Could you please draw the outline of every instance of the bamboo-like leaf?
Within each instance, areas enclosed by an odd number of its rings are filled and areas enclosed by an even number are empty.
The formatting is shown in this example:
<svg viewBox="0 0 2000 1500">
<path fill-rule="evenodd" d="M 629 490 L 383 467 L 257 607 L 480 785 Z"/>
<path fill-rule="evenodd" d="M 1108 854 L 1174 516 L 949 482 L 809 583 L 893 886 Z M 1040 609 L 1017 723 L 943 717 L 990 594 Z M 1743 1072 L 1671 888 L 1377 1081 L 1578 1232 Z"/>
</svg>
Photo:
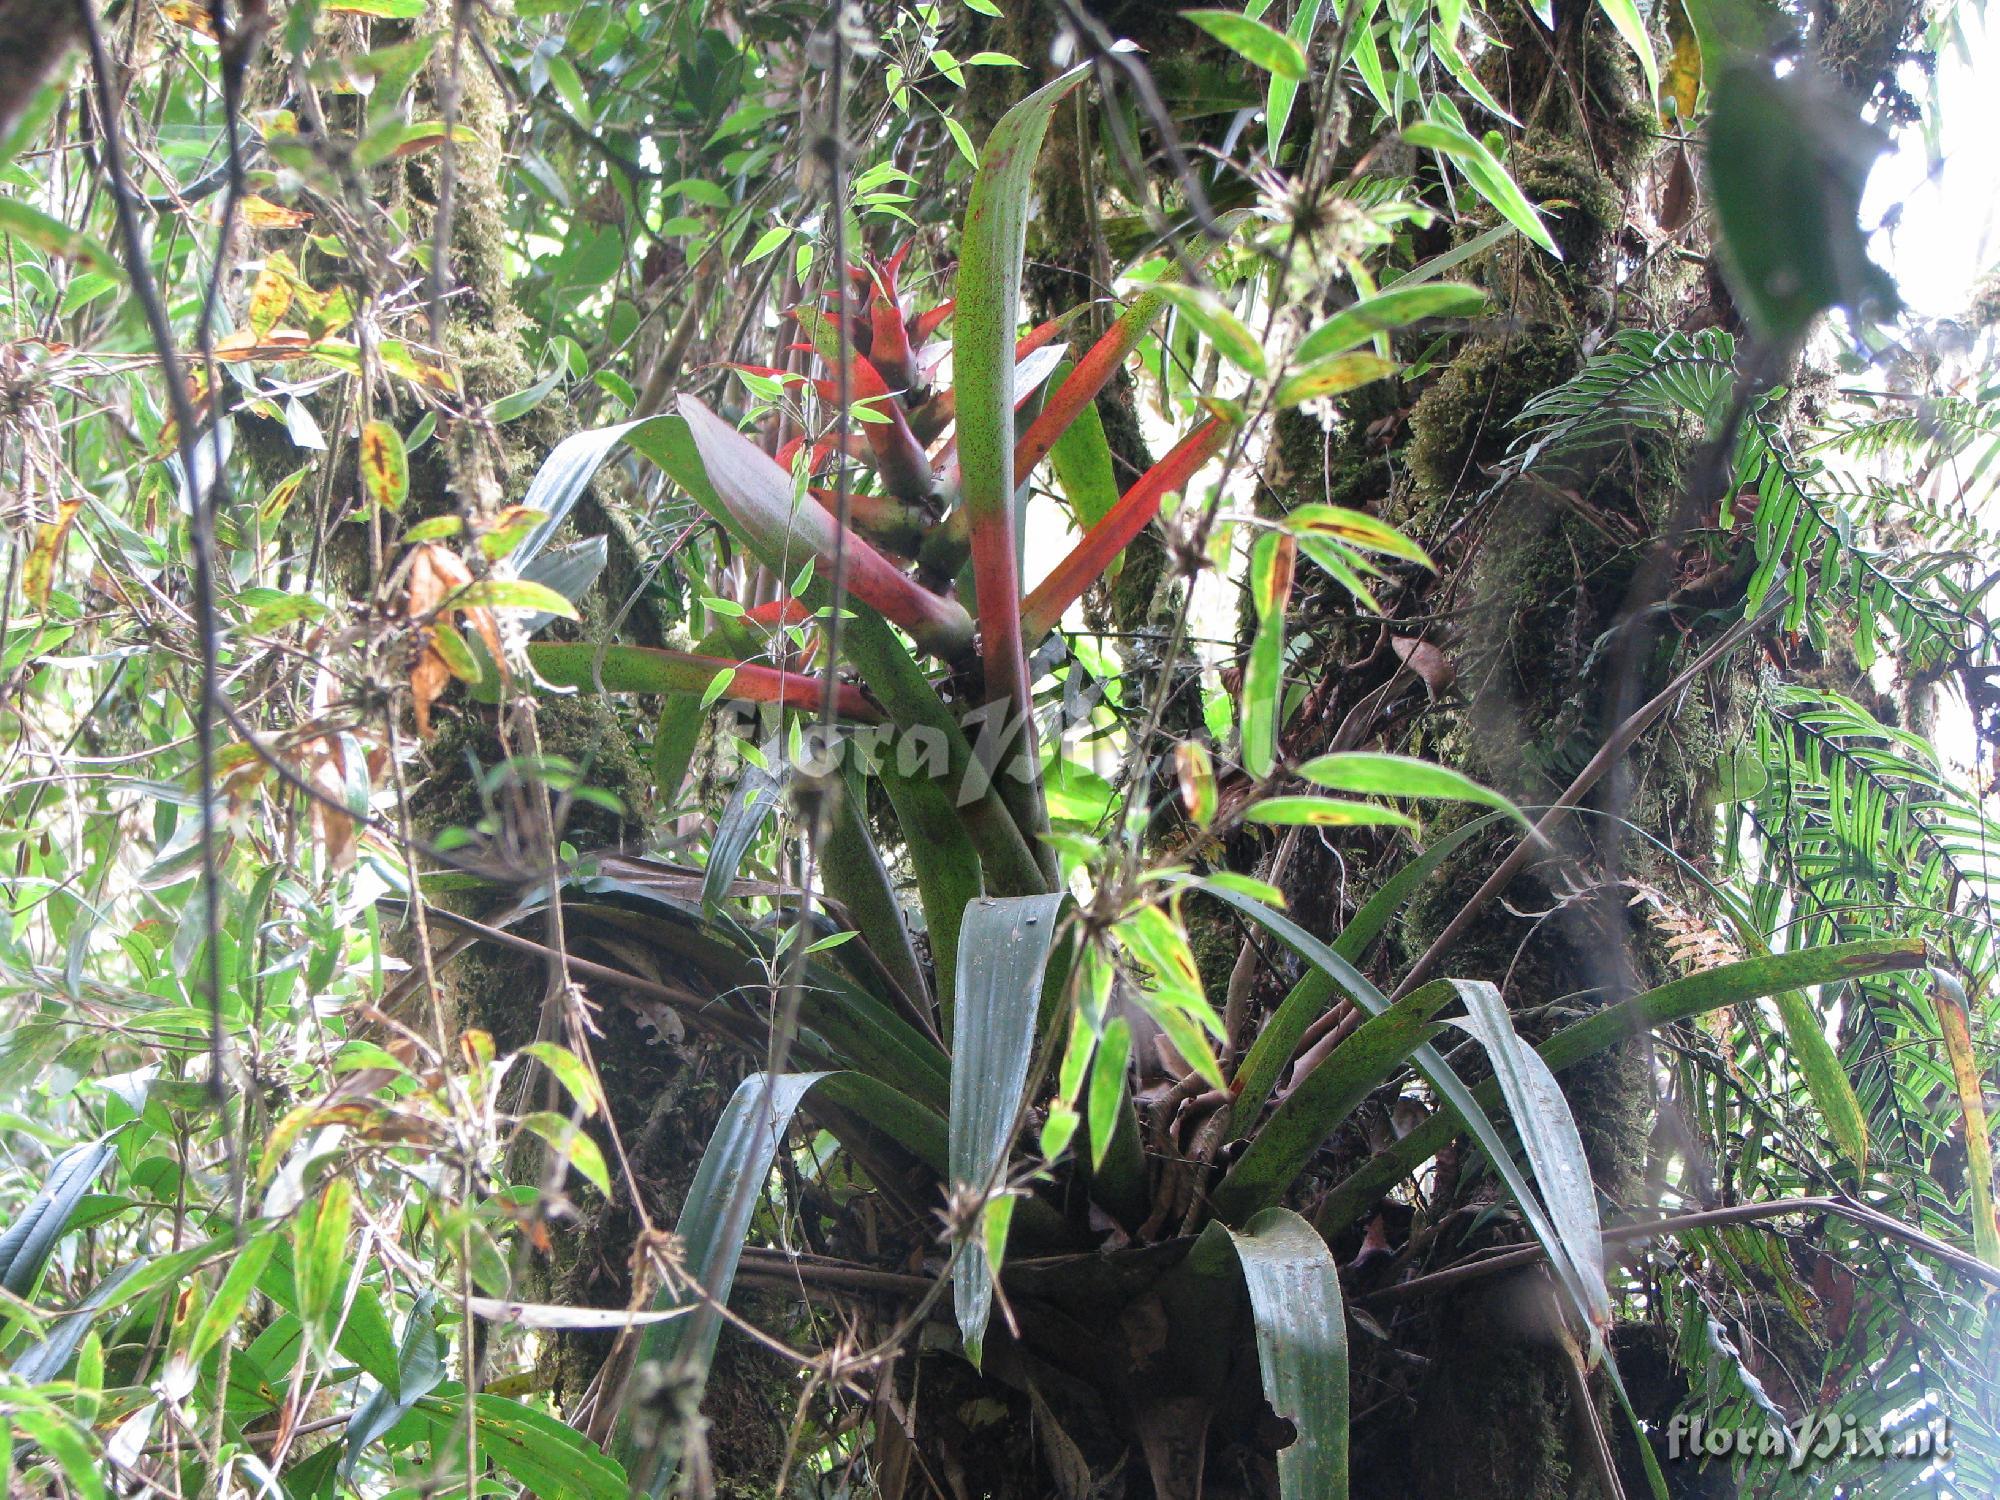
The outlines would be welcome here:
<svg viewBox="0 0 2000 1500">
<path fill-rule="evenodd" d="M 1392 288 L 1342 309 L 1306 336 L 1294 353 L 1296 364 L 1305 367 L 1358 346 L 1379 333 L 1396 330 L 1421 319 L 1433 317 L 1468 317 L 1484 308 L 1488 299 L 1482 288 L 1446 283 Z"/>
<path fill-rule="evenodd" d="M 372 504 L 383 510 L 397 511 L 409 494 L 409 465 L 402 437 L 392 424 L 375 419 L 362 428 L 358 448 L 360 470 L 367 495 Z"/>
<path fill-rule="evenodd" d="M 1306 59 L 1298 43 L 1289 36 L 1246 14 L 1226 10 L 1196 9 L 1181 12 L 1182 18 L 1199 27 L 1250 62 L 1277 77 L 1302 83 L 1308 77 Z"/>
<path fill-rule="evenodd" d="M 1394 809 L 1370 803 L 1306 796 L 1281 796 L 1268 798 L 1250 805 L 1244 812 L 1245 821 L 1270 826 L 1339 827 L 1417 827 L 1415 819 Z M 1251 712 L 1250 699 L 1246 696 L 1245 715 Z M 1251 721 L 1246 717 L 1246 728 Z"/>
<path fill-rule="evenodd" d="M 1274 74 L 1267 90 L 1266 116 L 1267 152 L 1273 161 L 1279 160 L 1280 146 L 1303 79 L 1294 80 Z M 1300 0 L 1286 35 L 1310 66 L 1310 47 L 1322 8 L 1322 0 Z M 1358 23 L 1365 27 L 1369 21 L 1363 16 Z"/>
<path fill-rule="evenodd" d="M 1047 968 L 1066 895 L 1049 894 L 975 900 L 967 910 L 959 938 L 951 1079 L 949 1181 L 955 1200 L 1004 1188 L 1005 1165 L 1019 1120 Z M 955 1315 L 968 1358 L 978 1366 L 991 1309 L 993 1270 L 985 1240 L 976 1234 L 960 1248 L 953 1277 Z"/>
<path fill-rule="evenodd" d="M 1557 1032 L 1537 1049 L 1544 1061 L 1556 1072 L 1642 1033 L 1726 1006 L 1770 997 L 1780 992 L 1922 967 L 1929 955 L 1921 938 L 1893 938 L 1827 946 L 1790 953 L 1749 958 L 1673 981 Z M 1440 1111 L 1337 1185 L 1321 1207 L 1319 1223 L 1330 1232 L 1343 1227 L 1387 1187 L 1407 1176 L 1446 1145 L 1460 1127 Z M 1502 1096 L 1490 1078 L 1474 1092 L 1482 1107 L 1496 1107 Z"/>
<path fill-rule="evenodd" d="M 16 239 L 55 258 L 74 261 L 99 274 L 122 275 L 120 266 L 103 245 L 89 235 L 68 225 L 29 205 L 12 198 L 0 196 L 0 237 Z"/>
<path fill-rule="evenodd" d="M 1243 765 L 1250 775 L 1261 780 L 1274 770 L 1282 704 L 1282 669 L 1286 606 L 1289 602 L 1295 569 L 1296 541 L 1290 534 L 1273 530 L 1260 534 L 1251 554 L 1251 590 L 1258 625 L 1242 677 L 1240 722 Z"/>
<path fill-rule="evenodd" d="M 1264 349 L 1255 336 L 1220 299 L 1215 293 L 1204 288 L 1162 283 L 1154 290 L 1169 301 L 1206 336 L 1221 355 L 1246 373 L 1260 379 L 1269 374 L 1269 364 Z"/>
<path fill-rule="evenodd" d="M 1403 138 L 1417 147 L 1437 150 L 1454 161 L 1478 194 L 1532 241 L 1559 260 L 1562 256 L 1540 215 L 1485 144 L 1459 125 L 1436 117 L 1404 128 Z"/>
<path fill-rule="evenodd" d="M 1276 406 L 1283 408 L 1342 394 L 1395 374 L 1401 367 L 1395 362 L 1364 350 L 1332 356 L 1291 375 L 1280 384 L 1273 398 Z"/>
<path fill-rule="evenodd" d="M 1241 1230 L 1227 1230 L 1241 1266 L 1251 1304 L 1264 1396 L 1274 1412 L 1292 1425 L 1296 1436 L 1276 1454 L 1282 1500 L 1345 1500 L 1349 1492 L 1349 1380 L 1345 1314 L 1337 1268 L 1327 1244 L 1302 1217 L 1287 1209 L 1271 1208 L 1251 1219 Z"/>
<path fill-rule="evenodd" d="M 1233 428 L 1219 416 L 1204 423 L 1136 481 L 1119 502 L 1029 594 L 1022 608 L 1023 640 L 1036 644 L 1059 624 L 1064 613 L 1107 568 L 1157 513 L 1165 495 L 1184 489 L 1195 473 L 1221 449 Z"/>
<path fill-rule="evenodd" d="M 1502 811 L 1525 827 L 1532 826 L 1523 812 L 1507 798 L 1448 767 L 1410 757 L 1374 752 L 1338 752 L 1314 758 L 1298 767 L 1298 774 L 1304 779 L 1331 790 L 1358 794 L 1471 802 Z"/>
<path fill-rule="evenodd" d="M 374 1441 L 388 1433 L 417 1402 L 439 1387 L 446 1373 L 444 1342 L 435 1327 L 435 1295 L 427 1292 L 418 1298 L 406 1321 L 398 1349 L 394 1383 L 377 1383 L 357 1408 L 346 1429 L 344 1449 L 337 1468 L 341 1476 L 351 1478 L 357 1460 Z"/>
</svg>

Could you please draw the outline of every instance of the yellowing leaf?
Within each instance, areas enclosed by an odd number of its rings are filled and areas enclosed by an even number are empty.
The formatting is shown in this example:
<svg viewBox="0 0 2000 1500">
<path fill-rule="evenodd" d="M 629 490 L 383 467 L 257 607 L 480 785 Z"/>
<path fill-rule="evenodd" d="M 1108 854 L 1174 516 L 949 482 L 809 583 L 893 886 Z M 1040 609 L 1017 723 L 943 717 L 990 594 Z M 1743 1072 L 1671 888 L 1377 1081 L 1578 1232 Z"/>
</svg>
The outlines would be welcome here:
<svg viewBox="0 0 2000 1500">
<path fill-rule="evenodd" d="M 254 227 L 264 229 L 298 228 L 314 218 L 309 211 L 293 209 L 273 202 L 259 195 L 251 194 L 242 199 L 241 211 L 246 221 Z"/>
<path fill-rule="evenodd" d="M 248 303 L 248 319 L 251 330 L 261 339 L 275 328 L 290 306 L 293 298 L 293 281 L 296 275 L 291 269 L 289 258 L 281 252 L 272 252 L 253 284 Z"/>
<path fill-rule="evenodd" d="M 39 608 L 46 606 L 52 587 L 57 561 L 83 501 L 79 498 L 61 502 L 56 520 L 39 526 L 33 546 L 23 565 L 23 589 L 28 599 Z"/>
<path fill-rule="evenodd" d="M 360 437 L 359 460 L 364 487 L 372 503 L 383 509 L 393 511 L 399 508 L 407 497 L 409 486 L 408 459 L 401 436 L 391 424 L 377 420 L 365 424 Z"/>
</svg>

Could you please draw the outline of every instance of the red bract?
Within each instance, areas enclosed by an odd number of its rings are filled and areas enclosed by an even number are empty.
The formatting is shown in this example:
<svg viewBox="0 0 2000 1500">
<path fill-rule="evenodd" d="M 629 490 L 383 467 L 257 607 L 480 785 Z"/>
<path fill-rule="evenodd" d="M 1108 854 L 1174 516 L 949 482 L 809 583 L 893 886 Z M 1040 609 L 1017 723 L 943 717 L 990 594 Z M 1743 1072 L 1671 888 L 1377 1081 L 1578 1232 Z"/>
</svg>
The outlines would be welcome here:
<svg viewBox="0 0 2000 1500">
<path fill-rule="evenodd" d="M 1225 422 L 1211 419 L 1144 476 L 1025 602 L 1011 543 L 979 546 L 980 524 L 963 501 L 960 438 L 969 428 L 959 385 L 942 383 L 953 347 L 934 335 L 968 305 L 987 318 L 996 310 L 983 290 L 920 309 L 902 285 L 908 246 L 885 258 L 849 267 L 843 284 L 794 314 L 818 368 L 809 374 L 751 365 L 734 366 L 748 373 L 811 386 L 825 408 L 847 401 L 846 434 L 792 439 L 769 460 L 696 403 L 682 402 L 709 478 L 740 529 L 774 545 L 781 537 L 791 570 L 811 556 L 827 579 L 837 547 L 845 550 L 847 590 L 935 654 L 963 662 L 972 648 L 972 623 L 953 596 L 970 559 L 985 555 L 979 589 L 990 619 L 1019 620 L 1029 644 L 1046 633 L 1157 511 L 1164 494 L 1182 487 L 1228 436 Z M 1012 485 L 1025 483 L 1136 348 L 1165 303 L 1150 292 L 1132 302 L 1053 390 L 1042 394 L 1065 357 L 1061 334 L 1075 313 L 1016 333 L 1003 312 L 998 334 L 1013 344 L 1012 376 L 1001 384 L 1018 410 L 1042 400 L 1012 451 Z M 790 472 L 808 440 L 809 518 L 796 514 Z M 854 463 L 844 498 L 826 476 L 841 453 Z M 969 430 L 1014 431 L 983 415 Z"/>
</svg>

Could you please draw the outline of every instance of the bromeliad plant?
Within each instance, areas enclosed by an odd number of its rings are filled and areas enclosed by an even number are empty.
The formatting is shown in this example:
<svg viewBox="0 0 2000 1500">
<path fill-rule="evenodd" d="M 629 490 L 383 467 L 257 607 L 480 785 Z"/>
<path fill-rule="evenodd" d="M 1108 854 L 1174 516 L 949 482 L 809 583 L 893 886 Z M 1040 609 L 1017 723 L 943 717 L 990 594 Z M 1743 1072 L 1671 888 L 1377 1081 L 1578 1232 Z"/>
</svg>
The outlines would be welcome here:
<svg viewBox="0 0 2000 1500">
<path fill-rule="evenodd" d="M 762 396 L 805 380 L 836 417 L 832 431 L 770 452 L 693 397 L 672 413 L 574 437 L 555 451 L 526 501 L 550 518 L 520 551 L 528 563 L 618 442 L 661 465 L 788 593 L 717 630 L 693 654 L 613 645 L 534 645 L 529 653 L 544 680 L 666 695 L 660 774 L 677 786 L 697 712 L 725 692 L 858 738 L 887 734 L 889 753 L 872 756 L 917 893 L 913 911 L 891 877 L 854 768 L 752 765 L 718 825 L 699 881 L 621 856 L 582 860 L 563 894 L 567 930 L 652 941 L 701 979 L 654 996 L 755 1064 L 720 1122 L 684 1208 L 660 1311 L 637 1348 L 639 1389 L 700 1390 L 758 1195 L 792 1116 L 804 1108 L 829 1129 L 918 1243 L 947 1226 L 933 1266 L 949 1277 L 964 1356 L 981 1364 L 1003 1307 L 1008 1379 L 1050 1367 L 1098 1392 L 1169 1497 L 1198 1486 L 1200 1434 L 1231 1382 L 1225 1324 L 1248 1295 L 1266 1398 L 1299 1434 L 1276 1458 L 1287 1497 L 1346 1494 L 1346 1323 L 1328 1239 L 1366 1205 L 1344 1184 L 1316 1226 L 1282 1205 L 1323 1140 L 1377 1088 L 1413 1067 L 1439 1102 L 1436 1131 L 1471 1133 L 1547 1256 L 1579 1366 L 1600 1358 L 1611 1315 L 1597 1206 L 1579 1137 L 1551 1073 L 1647 1029 L 1719 1007 L 1922 963 L 1922 943 L 1889 940 L 1745 960 L 1649 992 L 1529 1047 L 1491 984 L 1439 980 L 1383 995 L 1358 965 L 1403 901 L 1474 836 L 1525 819 L 1502 799 L 1440 766 L 1366 752 L 1325 755 L 1292 769 L 1315 793 L 1275 796 L 1285 605 L 1299 551 L 1365 599 L 1371 554 L 1422 565 L 1424 554 L 1380 520 L 1329 506 L 1306 506 L 1259 536 L 1251 560 L 1258 633 L 1242 683 L 1239 743 L 1248 795 L 1223 804 L 1207 752 L 1184 745 L 1176 760 L 1190 821 L 1211 836 L 1239 817 L 1270 824 L 1412 826 L 1386 799 L 1447 798 L 1489 809 L 1406 867 L 1330 942 L 1291 922 L 1273 888 L 1176 864 L 1148 870 L 1117 841 L 1075 881 L 1059 879 L 1034 737 L 1029 655 L 1132 539 L 1232 441 L 1249 409 L 1222 404 L 1112 504 L 1083 515 L 1085 535 L 1041 584 L 1024 589 L 1018 536 L 1024 485 L 1164 312 L 1182 315 L 1255 380 L 1263 409 L 1325 397 L 1394 371 L 1382 333 L 1422 317 L 1476 310 L 1479 293 L 1451 285 L 1395 289 L 1348 306 L 1276 360 L 1212 290 L 1163 284 L 1141 294 L 1059 380 L 1061 320 L 1020 334 L 1019 283 L 1030 168 L 1057 102 L 1083 79 L 1079 68 L 1006 114 L 980 157 L 953 301 L 917 309 L 903 291 L 904 253 L 849 269 L 850 285 L 797 316 L 818 374 L 742 369 Z M 1232 1037 L 1193 960 L 1178 905 L 1194 889 L 1228 905 L 1297 954 L 1308 973 L 1253 1038 Z M 773 934 L 748 908 L 774 892 L 736 880 L 747 847 L 789 787 L 818 826 L 814 863 L 834 921 Z M 642 1398 L 618 1428 L 613 1449 L 635 1481 L 658 1494 L 673 1485 L 691 1428 Z M 1476 1040 L 1493 1076 L 1470 1088 L 1432 1043 L 1456 1026 Z M 1120 1312 L 1147 1302 L 1171 1309 L 1165 1345 L 1134 1343 Z M 760 631 L 792 648 L 784 665 L 719 653 Z M 1522 1159 L 1491 1119 L 1504 1106 Z M 968 734 L 968 715 L 1007 732 Z M 1131 1250 L 1105 1260 L 1106 1234 Z"/>
</svg>

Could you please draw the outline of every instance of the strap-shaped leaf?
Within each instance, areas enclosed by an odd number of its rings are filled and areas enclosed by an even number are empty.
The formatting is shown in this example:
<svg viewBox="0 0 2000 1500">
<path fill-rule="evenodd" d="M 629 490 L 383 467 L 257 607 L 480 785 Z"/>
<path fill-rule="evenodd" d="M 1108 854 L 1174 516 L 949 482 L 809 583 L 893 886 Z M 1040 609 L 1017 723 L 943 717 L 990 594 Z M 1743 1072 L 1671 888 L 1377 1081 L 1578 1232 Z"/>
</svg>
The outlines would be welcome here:
<svg viewBox="0 0 2000 1500">
<path fill-rule="evenodd" d="M 1015 344 L 1020 315 L 1020 283 L 1033 167 L 1057 104 L 1089 75 L 1089 65 L 1080 63 L 1008 109 L 985 143 L 971 190 L 963 232 L 953 328 L 953 356 L 962 501 L 971 529 L 972 559 L 987 693 L 1025 718 L 1029 705 L 1020 616 L 1020 584 L 1013 501 L 1015 490 Z"/>
<path fill-rule="evenodd" d="M 1504 1140 L 1473 1093 L 1437 1051 L 1426 1042 L 1413 1051 L 1415 1066 L 1449 1106 L 1449 1111 L 1480 1144 L 1547 1252 L 1569 1303 L 1595 1337 L 1599 1336 L 1607 1297 L 1599 1274 L 1594 1292 L 1528 1181 L 1515 1163 Z M 1322 969 L 1365 1010 L 1378 1017 L 1390 1008 L 1386 997 L 1351 963 L 1269 906 L 1223 884 L 1196 882 L 1203 889 L 1253 918 L 1307 961 Z"/>
<path fill-rule="evenodd" d="M 1593 1329 L 1600 1331 L 1609 1327 L 1612 1312 L 1604 1280 L 1603 1235 L 1589 1163 L 1571 1110 L 1549 1066 L 1517 1033 L 1498 987 L 1487 981 L 1453 980 L 1467 1010 L 1466 1028 L 1477 1037 L 1486 1051 L 1551 1218 L 1569 1258 L 1593 1297 Z"/>
<path fill-rule="evenodd" d="M 1281 1495 L 1287 1500 L 1344 1500 L 1349 1491 L 1349 1373 L 1344 1308 L 1335 1261 L 1326 1243 L 1303 1218 L 1288 1209 L 1272 1208 L 1256 1215 L 1240 1230 L 1228 1230 L 1249 1292 L 1264 1393 L 1274 1412 L 1294 1426 L 1295 1439 L 1277 1453 Z"/>
<path fill-rule="evenodd" d="M 97 1176 L 116 1153 L 111 1143 L 84 1143 L 71 1147 L 55 1160 L 43 1185 L 0 1238 L 0 1288 L 18 1298 L 30 1297 L 53 1248 Z"/>
<path fill-rule="evenodd" d="M 1008 898 L 981 898 L 968 907 L 959 937 L 949 1123 L 949 1183 L 954 1195 L 989 1192 L 1002 1172 L 1017 1125 L 1032 1052 L 1044 979 L 1065 896 L 1052 893 Z M 954 1310 L 968 1356 L 977 1366 L 991 1308 L 993 1271 L 981 1238 L 975 1235 L 960 1253 L 954 1274 Z"/>
<path fill-rule="evenodd" d="M 1259 1210 L 1275 1204 L 1310 1161 L 1328 1135 L 1423 1042 L 1437 1030 L 1430 1017 L 1456 994 L 1451 984 L 1441 981 L 1424 986 L 1391 1006 L 1385 1014 L 1365 1021 L 1285 1098 L 1213 1192 L 1211 1202 L 1215 1214 L 1226 1223 L 1241 1223 Z"/>
<path fill-rule="evenodd" d="M 702 906 L 712 915 L 726 899 L 751 842 L 785 797 L 791 780 L 792 764 L 788 758 L 777 757 L 775 771 L 747 762 L 729 800 L 714 829 L 702 892 Z"/>
<path fill-rule="evenodd" d="M 964 654 L 972 643 L 972 621 L 957 601 L 927 590 L 852 530 L 844 532 L 835 519 L 802 492 L 795 496 L 791 475 L 760 448 L 694 398 L 683 396 L 678 404 L 709 483 L 737 531 L 761 561 L 784 577 L 791 577 L 810 561 L 819 575 L 831 577 L 841 556 L 847 588 L 852 596 L 908 632 L 925 650 L 950 659 Z"/>
<path fill-rule="evenodd" d="M 651 1323 L 641 1337 L 636 1369 L 677 1370 L 693 1383 L 695 1401 L 706 1379 L 721 1326 L 716 1304 L 727 1303 L 755 1202 L 768 1179 L 779 1143 L 806 1097 L 824 1085 L 828 1100 L 856 1112 L 934 1166 L 942 1163 L 942 1121 L 887 1086 L 858 1074 L 819 1072 L 775 1075 L 754 1073 L 740 1083 L 714 1129 L 676 1225 L 688 1275 L 702 1291 L 664 1287 L 653 1304 L 656 1314 L 692 1308 L 692 1315 Z M 634 1486 L 657 1497 L 670 1491 L 679 1465 L 679 1434 L 671 1425 L 654 1434 L 635 1421 L 629 1403 L 614 1441 L 613 1456 L 631 1473 Z"/>
<path fill-rule="evenodd" d="M 1746 959 L 1668 983 L 1557 1032 L 1538 1048 L 1541 1059 L 1557 1072 L 1636 1035 L 1722 1007 L 1768 997 L 1786 989 L 1798 989 L 1921 967 L 1929 960 L 1922 938 L 1893 938 L 1825 946 L 1792 953 Z M 1336 1186 L 1319 1211 L 1319 1223 L 1329 1231 L 1346 1225 L 1389 1186 L 1406 1177 L 1446 1145 L 1459 1128 L 1449 1115 L 1440 1111 Z M 1495 1106 L 1502 1100 L 1498 1084 L 1489 1078 L 1474 1093 L 1482 1106 Z"/>
<path fill-rule="evenodd" d="M 1238 1120 L 1254 1123 L 1285 1065 L 1289 1062 L 1309 1027 L 1326 1011 L 1336 988 L 1332 978 L 1315 967 L 1302 976 L 1259 1032 L 1233 1082 Z M 1389 878 L 1347 924 L 1333 944 L 1333 952 L 1358 964 L 1368 947 L 1408 898 L 1460 847 L 1501 820 L 1501 813 L 1481 815 L 1447 834 Z"/>
<path fill-rule="evenodd" d="M 370 1444 L 390 1431 L 415 1404 L 438 1387 L 446 1375 L 444 1343 L 437 1331 L 434 1311 L 435 1295 L 427 1292 L 418 1299 L 406 1320 L 398 1351 L 395 1384 L 377 1384 L 356 1410 L 347 1427 L 345 1449 L 339 1464 L 339 1474 L 351 1478 L 356 1463 Z"/>
</svg>

